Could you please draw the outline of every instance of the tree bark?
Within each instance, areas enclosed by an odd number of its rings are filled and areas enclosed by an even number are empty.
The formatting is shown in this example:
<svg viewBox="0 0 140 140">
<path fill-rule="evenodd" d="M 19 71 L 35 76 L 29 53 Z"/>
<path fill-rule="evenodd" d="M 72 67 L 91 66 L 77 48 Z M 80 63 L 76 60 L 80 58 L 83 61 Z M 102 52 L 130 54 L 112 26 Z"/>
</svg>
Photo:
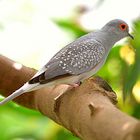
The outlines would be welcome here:
<svg viewBox="0 0 140 140">
<path fill-rule="evenodd" d="M 53 88 L 47 87 L 28 93 L 26 93 L 16 98 L 14 101 L 21 105 L 25 106 L 32 109 L 39 111 L 43 114 L 69 130 L 78 137 L 84 140 L 140 140 L 140 122 L 134 118 L 129 116 L 118 109 L 115 105 L 117 102 L 116 95 L 111 88 L 105 81 L 98 77 L 94 77 L 86 80 L 82 84 L 82 85 L 76 88 L 70 89 L 70 87 L 66 85 L 60 85 Z M 13 66 L 17 63 L 1 55 L 0 56 L 0 78 L 1 76 L 0 85 L 0 92 L 3 96 L 7 96 L 24 84 L 27 81 L 36 73 L 36 70 L 24 66 L 23 65 L 21 69 L 17 69 Z"/>
</svg>

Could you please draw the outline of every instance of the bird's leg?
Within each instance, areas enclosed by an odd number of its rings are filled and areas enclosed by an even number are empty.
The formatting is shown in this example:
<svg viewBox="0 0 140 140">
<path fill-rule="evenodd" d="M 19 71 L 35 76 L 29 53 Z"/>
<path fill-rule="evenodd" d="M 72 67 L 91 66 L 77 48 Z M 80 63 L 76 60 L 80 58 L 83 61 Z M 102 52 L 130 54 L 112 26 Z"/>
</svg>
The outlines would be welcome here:
<svg viewBox="0 0 140 140">
<path fill-rule="evenodd" d="M 78 87 L 83 83 L 80 81 L 79 82 L 71 84 L 67 84 L 70 86 L 70 89 Z"/>
</svg>

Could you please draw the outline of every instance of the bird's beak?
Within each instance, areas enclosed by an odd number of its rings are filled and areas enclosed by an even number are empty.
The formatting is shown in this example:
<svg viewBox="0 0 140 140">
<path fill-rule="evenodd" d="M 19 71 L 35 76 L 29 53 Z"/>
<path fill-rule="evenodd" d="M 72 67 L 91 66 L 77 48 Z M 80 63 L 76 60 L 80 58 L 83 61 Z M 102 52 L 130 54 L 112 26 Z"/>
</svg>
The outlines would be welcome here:
<svg viewBox="0 0 140 140">
<path fill-rule="evenodd" d="M 131 39 L 135 39 L 134 38 L 129 32 L 128 35 Z"/>
</svg>

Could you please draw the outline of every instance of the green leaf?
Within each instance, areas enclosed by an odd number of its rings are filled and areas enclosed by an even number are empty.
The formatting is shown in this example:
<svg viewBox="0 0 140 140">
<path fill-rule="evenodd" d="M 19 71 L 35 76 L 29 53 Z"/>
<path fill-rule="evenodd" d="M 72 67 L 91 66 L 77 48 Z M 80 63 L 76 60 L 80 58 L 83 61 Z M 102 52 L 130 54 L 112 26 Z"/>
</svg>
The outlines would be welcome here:
<svg viewBox="0 0 140 140">
<path fill-rule="evenodd" d="M 135 58 L 135 63 L 131 66 L 127 66 L 126 64 L 125 69 L 125 77 L 126 77 L 124 81 L 124 85 L 123 89 L 124 99 L 132 93 L 132 90 L 134 85 L 138 79 L 140 75 L 140 20 L 136 20 L 138 21 L 135 21 L 133 25 L 134 25 L 134 33 L 133 31 L 134 36 L 134 40 L 129 40 L 129 42 L 136 50 L 135 55 L 136 53 Z"/>
<path fill-rule="evenodd" d="M 65 20 L 61 20 L 63 19 L 57 20 L 56 19 L 52 21 L 54 21 L 54 23 L 55 23 L 60 27 L 64 29 L 66 29 L 71 32 L 73 32 L 73 33 L 76 37 L 76 38 L 81 36 L 87 33 L 80 25 L 78 25 L 80 24 L 75 21 L 71 19 Z"/>
</svg>

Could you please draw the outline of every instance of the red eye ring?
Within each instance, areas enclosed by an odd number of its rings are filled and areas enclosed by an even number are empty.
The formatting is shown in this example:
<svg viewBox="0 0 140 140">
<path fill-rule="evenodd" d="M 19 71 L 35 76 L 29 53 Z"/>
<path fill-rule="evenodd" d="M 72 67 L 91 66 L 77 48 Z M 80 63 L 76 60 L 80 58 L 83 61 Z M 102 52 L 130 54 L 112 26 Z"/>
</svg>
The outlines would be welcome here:
<svg viewBox="0 0 140 140">
<path fill-rule="evenodd" d="M 122 22 L 119 26 L 119 28 L 123 31 L 125 31 L 127 29 L 127 25 L 123 23 Z"/>
</svg>

